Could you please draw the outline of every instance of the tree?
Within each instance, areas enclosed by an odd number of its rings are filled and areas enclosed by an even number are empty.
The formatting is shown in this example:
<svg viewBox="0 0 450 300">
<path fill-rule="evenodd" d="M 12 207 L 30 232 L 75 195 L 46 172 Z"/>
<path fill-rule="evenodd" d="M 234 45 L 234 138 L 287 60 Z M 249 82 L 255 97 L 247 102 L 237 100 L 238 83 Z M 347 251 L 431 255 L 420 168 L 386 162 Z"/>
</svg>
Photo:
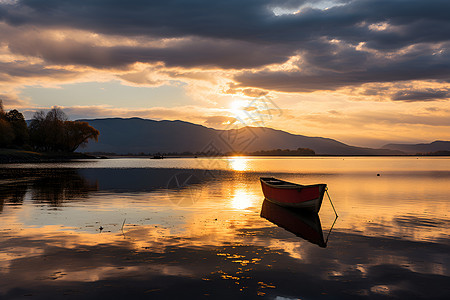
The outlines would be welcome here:
<svg viewBox="0 0 450 300">
<path fill-rule="evenodd" d="M 37 111 L 33 116 L 28 128 L 29 130 L 30 142 L 33 147 L 37 150 L 41 150 L 46 151 L 46 140 L 45 123 L 44 125 L 45 117 L 45 113 L 42 111 Z"/>
<path fill-rule="evenodd" d="M 98 140 L 99 132 L 94 128 L 85 122 L 68 121 L 64 112 L 59 107 L 54 107 L 46 114 L 42 111 L 35 113 L 29 127 L 30 137 L 30 141 L 36 150 L 57 152 L 55 151 L 73 152 L 80 146 L 84 146 L 88 141 L 90 139 Z"/>
<path fill-rule="evenodd" d="M 60 151 L 64 149 L 65 137 L 65 132 L 64 125 L 68 118 L 66 114 L 58 106 L 54 106 L 46 115 L 44 122 L 45 133 L 46 141 L 46 145 L 48 145 L 50 151 Z"/>
<path fill-rule="evenodd" d="M 99 131 L 92 127 L 87 122 L 71 121 L 67 121 L 64 123 L 65 137 L 65 151 L 74 152 L 79 146 L 84 147 L 87 143 L 89 139 L 93 139 L 97 142 L 98 141 Z"/>
<path fill-rule="evenodd" d="M 6 117 L 6 115 L 4 111 L 3 104 L 2 100 L 0 98 L 0 147 L 5 147 L 10 146 L 14 139 L 14 135 L 13 130 Z"/>
<path fill-rule="evenodd" d="M 42 110 L 35 113 L 29 127 L 30 141 L 34 148 L 39 151 L 61 151 L 64 147 L 64 140 L 65 136 L 64 129 L 64 124 L 67 120 L 67 117 L 63 111 L 58 107 L 54 106 L 46 115 Z"/>
<path fill-rule="evenodd" d="M 11 126 L 8 121 L 0 117 L 0 147 L 6 147 L 10 146 L 14 138 L 13 130 L 12 130 Z"/>
<path fill-rule="evenodd" d="M 14 138 L 12 142 L 15 146 L 19 146 L 20 147 L 25 145 L 28 141 L 28 136 L 29 138 L 27 125 L 24 117 L 23 114 L 18 111 L 14 109 L 5 114 L 6 118 L 6 119 L 9 123 L 12 129 L 14 136 Z"/>
</svg>

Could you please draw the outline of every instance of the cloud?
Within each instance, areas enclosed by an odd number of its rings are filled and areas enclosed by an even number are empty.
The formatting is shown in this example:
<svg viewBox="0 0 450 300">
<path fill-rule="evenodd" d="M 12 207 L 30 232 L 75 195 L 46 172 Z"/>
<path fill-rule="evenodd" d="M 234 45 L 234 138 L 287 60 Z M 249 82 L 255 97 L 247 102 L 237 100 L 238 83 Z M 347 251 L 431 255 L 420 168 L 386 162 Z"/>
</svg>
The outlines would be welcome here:
<svg viewBox="0 0 450 300">
<path fill-rule="evenodd" d="M 230 95 L 239 94 L 248 97 L 255 98 L 267 96 L 269 92 L 265 90 L 252 88 L 241 88 L 237 87 L 237 85 L 233 83 L 229 83 L 228 88 L 223 92 L 226 94 L 232 94 Z"/>
<path fill-rule="evenodd" d="M 206 124 L 213 127 L 219 127 L 225 125 L 233 124 L 238 121 L 237 120 L 237 119 L 232 117 L 218 116 L 211 116 L 206 118 L 205 124 Z"/>
<path fill-rule="evenodd" d="M 69 70 L 58 68 L 52 68 L 45 65 L 41 64 L 30 63 L 26 61 L 17 61 L 13 62 L 0 62 L 0 81 L 12 81 L 16 78 L 52 78 L 56 77 L 61 78 L 67 77 L 72 78 L 76 73 Z"/>
<path fill-rule="evenodd" d="M 0 1 L 0 48 L 8 52 L 4 55 L 0 54 L 0 81 L 33 84 L 33 78 L 44 78 L 49 81 L 74 80 L 81 77 L 96 80 L 101 76 L 119 78 L 133 85 L 160 85 L 171 80 L 188 84 L 187 90 L 210 89 L 213 84 L 217 95 L 229 86 L 227 93 L 253 97 L 265 96 L 272 92 L 308 93 L 318 91 L 331 91 L 355 88 L 369 84 L 386 83 L 399 84 L 433 80 L 442 84 L 450 82 L 450 19 L 447 12 L 450 8 L 450 2 L 445 0 L 369 0 L 339 1 L 285 0 L 220 0 L 214 1 L 198 0 L 186 2 L 182 0 L 150 1 L 131 0 L 126 2 L 101 0 L 60 1 L 52 0 L 33 1 L 32 0 Z M 346 94 L 364 99 L 373 99 L 377 96 L 396 101 L 431 101 L 445 99 L 448 95 L 437 90 L 429 92 L 425 89 L 408 87 L 408 89 L 394 88 L 383 91 L 366 89 L 366 94 Z M 209 82 L 201 87 L 200 81 Z"/>
<path fill-rule="evenodd" d="M 263 21 L 275 17 L 267 6 L 276 2 L 268 0 L 250 0 L 243 3 L 237 0 L 221 1 L 211 1 L 199 0 L 187 2 L 182 0 L 154 1 L 145 1 L 133 0 L 126 3 L 97 0 L 80 1 L 76 3 L 65 1 L 43 0 L 45 1 L 18 1 L 13 5 L 3 5 L 0 10 L 0 17 L 10 24 L 19 25 L 33 24 L 37 26 L 75 28 L 108 34 L 117 34 L 127 36 L 149 35 L 163 37 L 198 36 L 208 37 L 235 38 L 237 34 L 245 36 L 249 32 L 258 32 Z M 300 4 L 306 1 L 292 1 Z"/>
<path fill-rule="evenodd" d="M 21 99 L 15 95 L 0 94 L 0 99 L 2 102 L 5 108 L 15 108 L 23 106 L 25 104 L 26 104 L 24 100 Z"/>
<path fill-rule="evenodd" d="M 429 89 L 427 90 L 409 90 L 396 92 L 391 98 L 392 100 L 397 101 L 406 101 L 410 102 L 417 101 L 427 101 L 444 100 L 448 100 L 450 97 L 450 90 L 437 90 Z"/>
<path fill-rule="evenodd" d="M 286 1 L 270 0 L 249 0 L 244 2 L 237 0 L 219 0 L 215 1 L 199 0 L 186 2 L 182 0 L 168 0 L 163 2 L 131 0 L 126 2 L 114 2 L 102 0 L 58 1 L 52 0 L 34 1 L 20 0 L 11 5 L 3 4 L 0 8 L 0 18 L 6 22 L 15 26 L 30 24 L 44 27 L 75 28 L 95 32 L 128 36 L 148 36 L 171 37 L 196 36 L 200 37 L 265 42 L 285 42 L 310 40 L 319 36 L 332 36 L 355 43 L 367 40 L 371 41 L 374 47 L 383 48 L 390 47 L 401 48 L 412 43 L 448 40 L 448 16 L 446 12 L 450 10 L 450 3 L 445 0 L 433 0 L 425 1 L 417 0 L 403 1 L 381 0 L 339 1 L 327 1 L 332 4 L 326 9 L 320 9 L 317 5 L 317 1 L 297 0 Z M 275 16 L 274 7 L 283 10 L 301 9 L 298 13 Z M 376 26 L 384 22 L 387 26 Z"/>
<path fill-rule="evenodd" d="M 450 113 L 450 109 L 447 109 L 433 106 L 431 107 L 426 107 L 425 109 L 426 111 L 434 113 L 437 112 Z"/>
<path fill-rule="evenodd" d="M 161 2 L 129 1 L 122 3 L 102 0 L 60 1 L 49 0 L 37 1 L 18 0 L 11 4 L 0 4 L 0 20 L 12 27 L 27 30 L 35 35 L 35 39 L 16 39 L 10 35 L 4 41 L 12 51 L 26 55 L 39 56 L 53 63 L 66 64 L 81 64 L 101 68 L 120 67 L 137 62 L 151 62 L 160 61 L 170 66 L 192 67 L 197 66 L 228 68 L 252 68 L 284 62 L 296 53 L 301 53 L 310 64 L 318 69 L 333 72 L 337 69 L 344 73 L 340 84 L 333 80 L 334 84 L 340 86 L 349 79 L 349 84 L 357 84 L 349 72 L 357 70 L 365 74 L 375 70 L 365 67 L 369 58 L 378 57 L 416 45 L 438 45 L 449 41 L 450 20 L 446 12 L 450 10 L 450 2 L 442 0 L 419 1 L 368 0 L 352 1 L 326 1 L 318 5 L 317 1 L 295 0 L 286 1 L 266 0 L 250 0 L 245 2 L 234 0 L 208 1 L 204 0 L 191 1 L 173 0 Z M 94 45 L 81 40 L 80 36 L 73 39 L 67 38 L 57 41 L 38 35 L 41 30 L 53 30 L 66 31 L 75 30 L 84 31 L 86 36 L 93 33 L 118 38 L 134 39 L 134 45 Z M 420 50 L 422 69 L 431 70 L 422 76 L 430 79 L 438 77 L 435 63 L 448 65 L 448 55 L 432 60 L 429 56 L 439 54 L 439 50 L 433 52 L 426 47 Z M 151 47 L 140 45 L 146 39 L 156 39 L 160 45 Z M 315 89 L 315 77 L 299 78 L 310 83 L 310 89 Z M 389 74 L 390 69 L 378 59 L 383 69 L 378 73 Z M 297 12 L 278 15 L 274 13 L 276 9 Z M 344 48 L 336 49 L 332 41 L 340 41 Z M 380 80 L 380 78 L 365 76 L 361 80 Z M 165 46 L 168 38 L 178 41 Z M 397 80 L 409 72 L 404 72 L 391 80 Z M 408 66 L 418 61 L 411 57 Z M 261 75 L 264 82 L 270 79 Z M 325 10 L 325 2 L 330 4 Z M 358 46 L 359 50 L 351 49 Z"/>
<path fill-rule="evenodd" d="M 442 115 L 432 114 L 425 114 L 418 112 L 404 113 L 379 110 L 371 112 L 361 111 L 356 113 L 334 114 L 313 114 L 302 116 L 303 119 L 308 121 L 320 123 L 320 124 L 351 125 L 355 127 L 368 126 L 376 126 L 380 125 L 388 127 L 399 125 L 420 125 L 441 127 L 440 126 L 450 127 L 450 118 L 448 114 Z"/>
<path fill-rule="evenodd" d="M 447 49 L 449 43 L 442 45 L 438 48 L 439 54 L 432 54 L 438 51 L 435 47 L 428 46 L 412 47 L 400 53 L 395 53 L 389 56 L 381 56 L 377 53 L 359 50 L 355 47 L 335 41 L 315 41 L 302 53 L 297 70 L 287 72 L 282 70 L 273 71 L 268 68 L 258 71 L 246 71 L 236 75 L 235 79 L 241 87 L 253 87 L 286 92 L 309 92 L 319 90 L 336 90 L 344 87 L 361 85 L 366 83 L 383 82 L 392 82 L 418 80 L 427 80 L 450 81 L 450 53 Z"/>
<path fill-rule="evenodd" d="M 280 46 L 261 45 L 256 52 L 255 45 L 242 41 L 217 40 L 193 38 L 185 38 L 164 46 L 115 45 L 111 46 L 96 45 L 93 40 L 80 42 L 69 37 L 63 39 L 59 38 L 46 37 L 44 33 L 30 37 L 23 36 L 9 40 L 9 49 L 14 53 L 26 56 L 39 57 L 52 64 L 69 65 L 84 65 L 96 68 L 124 68 L 135 63 L 152 63 L 161 62 L 170 67 L 177 66 L 187 68 L 203 66 L 212 68 L 217 67 L 226 69 L 233 68 L 251 68 L 268 64 L 281 63 L 287 60 L 291 52 Z"/>
</svg>

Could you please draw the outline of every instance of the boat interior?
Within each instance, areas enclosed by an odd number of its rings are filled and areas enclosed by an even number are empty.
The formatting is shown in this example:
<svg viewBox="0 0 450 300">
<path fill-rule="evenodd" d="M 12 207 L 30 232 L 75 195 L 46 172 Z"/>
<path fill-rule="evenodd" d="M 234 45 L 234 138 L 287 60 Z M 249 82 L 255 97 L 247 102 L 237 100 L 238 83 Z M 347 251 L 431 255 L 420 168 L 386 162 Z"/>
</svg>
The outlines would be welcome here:
<svg viewBox="0 0 450 300">
<path fill-rule="evenodd" d="M 300 185 L 288 182 L 282 180 L 274 179 L 276 178 L 261 177 L 261 181 L 262 180 L 268 184 L 273 185 L 281 186 L 286 187 L 290 187 L 288 186 L 296 187 Z"/>
</svg>

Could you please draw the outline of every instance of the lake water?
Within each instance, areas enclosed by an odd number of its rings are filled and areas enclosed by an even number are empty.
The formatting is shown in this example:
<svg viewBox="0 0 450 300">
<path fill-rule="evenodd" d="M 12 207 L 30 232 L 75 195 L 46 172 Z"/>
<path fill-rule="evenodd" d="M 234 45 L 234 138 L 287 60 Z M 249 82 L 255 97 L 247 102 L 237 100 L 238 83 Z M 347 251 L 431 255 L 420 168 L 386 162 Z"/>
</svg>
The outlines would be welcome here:
<svg viewBox="0 0 450 300">
<path fill-rule="evenodd" d="M 450 157 L 347 157 L 275 158 L 235 157 L 231 158 L 163 159 L 119 159 L 76 161 L 68 163 L 0 165 L 0 299 L 187 299 L 358 299 L 363 298 L 450 299 Z M 325 198 L 317 219 L 265 203 L 259 180 L 259 176 L 271 176 L 303 184 L 326 183 L 338 216 L 337 220 L 329 200 Z"/>
</svg>

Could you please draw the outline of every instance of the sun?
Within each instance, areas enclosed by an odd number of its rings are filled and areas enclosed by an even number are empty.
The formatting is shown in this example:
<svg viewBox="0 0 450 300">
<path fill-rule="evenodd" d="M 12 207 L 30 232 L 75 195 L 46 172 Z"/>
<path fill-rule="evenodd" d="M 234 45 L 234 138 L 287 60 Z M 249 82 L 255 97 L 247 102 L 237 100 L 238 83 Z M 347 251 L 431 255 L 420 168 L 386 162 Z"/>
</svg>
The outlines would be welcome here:
<svg viewBox="0 0 450 300">
<path fill-rule="evenodd" d="M 248 105 L 247 101 L 246 101 L 242 99 L 237 99 L 230 103 L 230 109 L 233 111 L 241 111 Z"/>
<path fill-rule="evenodd" d="M 241 99 L 237 99 L 230 103 L 230 107 L 229 111 L 233 114 L 233 117 L 240 119 L 245 119 L 246 117 L 246 109 L 248 105 L 248 101 Z"/>
</svg>

